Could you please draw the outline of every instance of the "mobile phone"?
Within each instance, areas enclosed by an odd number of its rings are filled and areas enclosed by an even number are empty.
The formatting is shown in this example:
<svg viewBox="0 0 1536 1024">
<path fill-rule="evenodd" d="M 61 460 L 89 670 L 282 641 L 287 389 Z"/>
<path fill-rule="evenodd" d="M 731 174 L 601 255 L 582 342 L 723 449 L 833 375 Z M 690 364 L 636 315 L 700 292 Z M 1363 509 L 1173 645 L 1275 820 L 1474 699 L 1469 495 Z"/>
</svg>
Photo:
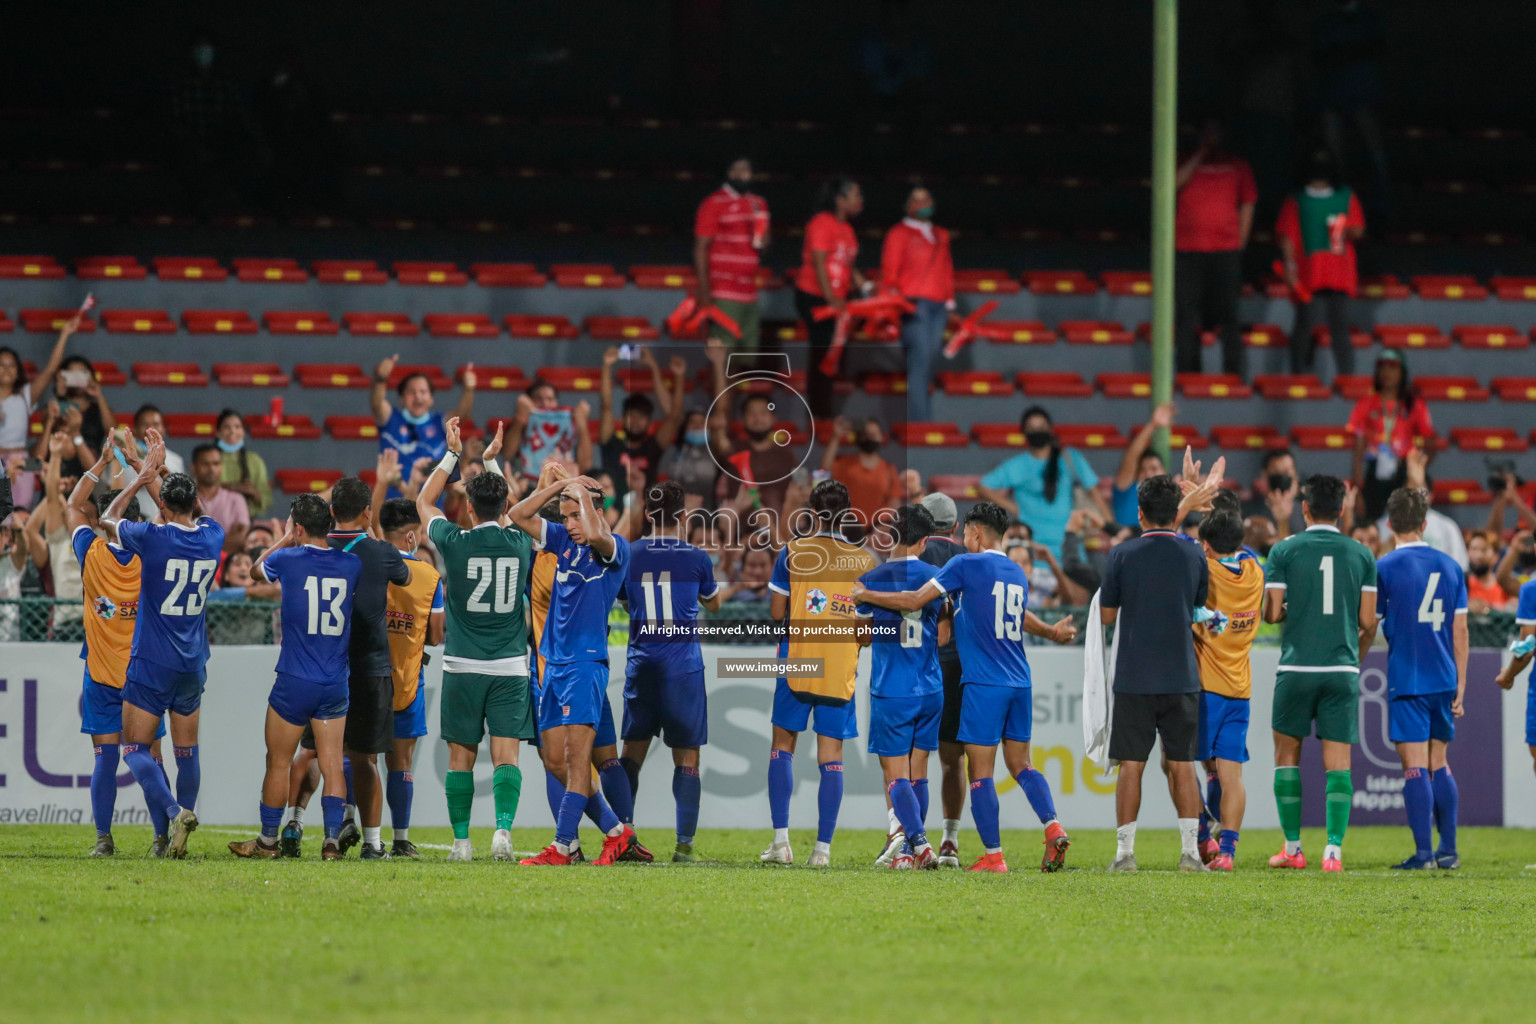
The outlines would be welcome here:
<svg viewBox="0 0 1536 1024">
<path fill-rule="evenodd" d="M 91 378 L 90 371 L 77 369 L 60 370 L 59 376 L 61 381 L 67 389 L 85 388 L 89 385 Z"/>
<path fill-rule="evenodd" d="M 619 358 L 626 361 L 639 359 L 639 346 L 628 344 L 624 344 L 619 347 Z"/>
</svg>

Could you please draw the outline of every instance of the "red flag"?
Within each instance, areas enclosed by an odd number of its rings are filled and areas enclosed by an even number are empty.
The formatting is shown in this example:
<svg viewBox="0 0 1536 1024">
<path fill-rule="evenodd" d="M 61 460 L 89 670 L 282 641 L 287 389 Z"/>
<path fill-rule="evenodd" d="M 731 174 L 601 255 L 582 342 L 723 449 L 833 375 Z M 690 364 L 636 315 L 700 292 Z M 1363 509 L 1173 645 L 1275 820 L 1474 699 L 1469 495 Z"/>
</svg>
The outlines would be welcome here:
<svg viewBox="0 0 1536 1024">
<path fill-rule="evenodd" d="M 744 450 L 729 456 L 728 461 L 736 471 L 736 475 L 743 485 L 749 488 L 757 487 L 757 483 L 751 469 L 751 450 Z"/>
<path fill-rule="evenodd" d="M 950 319 L 955 328 L 944 350 L 945 358 L 952 358 L 981 332 L 981 321 L 998 307 L 997 300 L 990 300 L 964 318 L 951 315 Z"/>
<path fill-rule="evenodd" d="M 1312 293 L 1310 289 L 1298 279 L 1294 285 L 1289 285 L 1295 302 L 1308 305 L 1312 300 Z M 1284 264 L 1279 259 L 1272 264 L 1272 269 L 1282 280 L 1286 280 L 1286 274 Z"/>
</svg>

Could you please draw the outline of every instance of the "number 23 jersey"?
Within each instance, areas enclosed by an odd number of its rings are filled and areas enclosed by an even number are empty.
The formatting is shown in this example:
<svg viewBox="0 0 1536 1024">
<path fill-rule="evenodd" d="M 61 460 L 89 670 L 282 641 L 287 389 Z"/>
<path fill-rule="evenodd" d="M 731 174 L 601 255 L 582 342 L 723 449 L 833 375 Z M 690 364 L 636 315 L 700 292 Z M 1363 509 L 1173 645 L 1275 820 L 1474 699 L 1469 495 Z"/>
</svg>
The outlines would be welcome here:
<svg viewBox="0 0 1536 1024">
<path fill-rule="evenodd" d="M 204 608 L 225 540 L 224 527 L 205 515 L 194 525 L 119 522 L 119 541 L 124 550 L 139 556 L 141 563 L 141 591 L 131 656 L 173 672 L 196 673 L 204 670 L 209 654 Z"/>
<path fill-rule="evenodd" d="M 528 675 L 528 634 L 524 602 L 524 585 L 533 560 L 531 538 L 519 529 L 488 522 L 467 531 L 440 517 L 432 519 L 427 533 L 442 557 L 446 621 L 444 673 L 467 672 L 489 675 L 524 676 Z"/>
<path fill-rule="evenodd" d="M 1030 669 L 1025 655 L 1023 621 L 1028 592 L 1028 579 L 1021 567 L 998 549 L 958 555 L 941 567 L 933 582 L 958 605 L 953 624 L 963 672 L 962 682 L 1019 687 L 1031 687 Z"/>
<path fill-rule="evenodd" d="M 260 567 L 266 578 L 281 585 L 282 642 L 276 672 L 315 683 L 346 683 L 350 673 L 349 657 L 353 604 L 363 566 L 357 555 L 337 549 L 306 545 L 272 551 Z"/>
</svg>

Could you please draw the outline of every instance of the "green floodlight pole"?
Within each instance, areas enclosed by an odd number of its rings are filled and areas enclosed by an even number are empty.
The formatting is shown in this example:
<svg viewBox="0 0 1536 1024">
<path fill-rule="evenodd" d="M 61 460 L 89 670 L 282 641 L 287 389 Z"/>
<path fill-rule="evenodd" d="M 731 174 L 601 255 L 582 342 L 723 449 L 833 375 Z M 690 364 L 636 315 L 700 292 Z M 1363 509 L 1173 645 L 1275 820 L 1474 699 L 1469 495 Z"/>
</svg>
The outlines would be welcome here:
<svg viewBox="0 0 1536 1024">
<path fill-rule="evenodd" d="M 1151 273 L 1153 282 L 1151 324 L 1151 407 L 1171 400 L 1174 375 L 1173 333 L 1174 327 L 1174 243 L 1177 124 L 1177 28 L 1178 0 L 1154 0 L 1153 51 Z M 1168 431 L 1160 428 L 1153 440 L 1153 447 L 1169 466 Z"/>
</svg>

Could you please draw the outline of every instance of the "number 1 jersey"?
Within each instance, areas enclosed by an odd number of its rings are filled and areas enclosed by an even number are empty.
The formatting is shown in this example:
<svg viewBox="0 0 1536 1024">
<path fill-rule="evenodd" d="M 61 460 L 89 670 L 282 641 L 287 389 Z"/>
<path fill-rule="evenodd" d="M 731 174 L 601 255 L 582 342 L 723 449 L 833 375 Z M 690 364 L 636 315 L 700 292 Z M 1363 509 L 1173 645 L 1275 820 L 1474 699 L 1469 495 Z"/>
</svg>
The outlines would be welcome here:
<svg viewBox="0 0 1536 1024">
<path fill-rule="evenodd" d="M 1030 688 L 1032 682 L 1024 646 L 1023 620 L 1028 594 L 1028 579 L 1021 567 L 998 549 L 958 555 L 942 566 L 932 581 L 957 604 L 954 626 L 963 674 L 962 682 Z"/>
<path fill-rule="evenodd" d="M 524 601 L 524 585 L 533 558 L 531 537 L 516 527 L 503 527 L 492 521 L 466 531 L 440 516 L 431 521 L 427 533 L 441 555 L 446 618 L 444 673 L 458 672 L 525 677 L 528 673 L 528 633 Z"/>
<path fill-rule="evenodd" d="M 205 615 L 205 600 L 216 572 L 225 539 L 225 530 L 214 519 L 204 516 L 194 525 L 118 522 L 119 543 L 124 550 L 139 556 L 141 564 L 141 591 L 131 656 L 173 672 L 196 673 L 204 671 L 209 654 Z"/>
<path fill-rule="evenodd" d="M 307 545 L 271 551 L 261 567 L 266 578 L 281 585 L 281 609 L 282 639 L 276 672 L 314 683 L 346 683 L 350 675 L 349 658 L 353 603 L 363 565 L 356 555 L 337 549 Z"/>
</svg>

